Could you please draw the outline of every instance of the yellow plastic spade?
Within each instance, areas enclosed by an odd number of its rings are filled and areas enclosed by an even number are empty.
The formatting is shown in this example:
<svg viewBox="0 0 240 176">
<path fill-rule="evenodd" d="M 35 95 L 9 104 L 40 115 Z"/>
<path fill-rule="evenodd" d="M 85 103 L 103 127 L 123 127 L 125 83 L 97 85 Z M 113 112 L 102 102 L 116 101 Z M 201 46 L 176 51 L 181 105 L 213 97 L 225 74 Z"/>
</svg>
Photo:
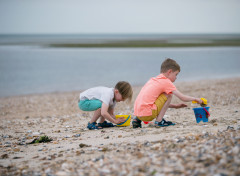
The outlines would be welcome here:
<svg viewBox="0 0 240 176">
<path fill-rule="evenodd" d="M 204 102 L 200 105 L 203 107 L 207 106 L 207 99 L 203 98 L 200 99 Z M 197 103 L 197 101 L 192 101 L 193 104 Z"/>
</svg>

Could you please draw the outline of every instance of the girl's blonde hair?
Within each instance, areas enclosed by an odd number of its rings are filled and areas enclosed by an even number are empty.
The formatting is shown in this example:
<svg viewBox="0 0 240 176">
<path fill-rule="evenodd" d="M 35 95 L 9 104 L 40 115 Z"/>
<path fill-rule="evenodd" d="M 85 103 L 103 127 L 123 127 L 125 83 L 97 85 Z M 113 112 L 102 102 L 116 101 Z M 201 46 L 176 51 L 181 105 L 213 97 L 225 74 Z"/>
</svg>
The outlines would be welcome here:
<svg viewBox="0 0 240 176">
<path fill-rule="evenodd" d="M 129 99 L 130 102 L 132 99 L 133 91 L 131 85 L 127 82 L 123 81 L 119 81 L 115 86 L 115 90 L 116 88 L 122 96 L 122 97 L 124 100 Z"/>
</svg>

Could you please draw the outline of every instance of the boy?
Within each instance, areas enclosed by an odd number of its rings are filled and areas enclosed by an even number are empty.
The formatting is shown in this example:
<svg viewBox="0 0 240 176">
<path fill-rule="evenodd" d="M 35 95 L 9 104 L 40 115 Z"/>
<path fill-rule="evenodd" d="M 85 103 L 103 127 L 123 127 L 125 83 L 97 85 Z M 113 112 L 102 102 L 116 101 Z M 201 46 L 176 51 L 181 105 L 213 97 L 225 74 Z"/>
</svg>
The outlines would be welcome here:
<svg viewBox="0 0 240 176">
<path fill-rule="evenodd" d="M 127 99 L 131 100 L 132 99 L 132 95 L 133 93 L 131 85 L 127 82 L 123 81 L 119 81 L 115 86 L 115 88 L 101 87 L 99 87 L 91 88 L 81 93 L 80 94 L 80 99 L 78 104 L 80 109 L 84 111 L 95 111 L 93 116 L 87 126 L 90 130 L 95 129 L 101 129 L 107 127 L 112 127 L 114 126 L 112 123 L 119 124 L 125 121 L 124 117 L 116 119 L 113 113 L 116 102 L 119 102 L 124 101 Z M 97 125 L 96 121 L 100 118 L 100 123 Z M 105 119 L 106 119 L 113 123 L 106 122 Z"/>
<path fill-rule="evenodd" d="M 189 96 L 183 94 L 177 90 L 173 83 L 176 79 L 178 74 L 180 71 L 180 67 L 175 60 L 168 58 L 161 64 L 161 73 L 157 76 L 150 79 L 144 86 L 141 90 L 135 101 L 134 108 L 134 115 L 136 116 L 132 123 L 133 128 L 141 127 L 141 121 L 151 121 L 156 118 L 155 125 L 162 127 L 173 125 L 176 125 L 170 121 L 166 121 L 163 117 L 168 108 L 180 108 L 188 106 L 182 103 L 180 104 L 171 104 L 172 94 L 176 96 L 181 100 L 185 102 L 192 101 L 196 101 L 200 104 L 202 104 L 202 99 Z"/>
</svg>

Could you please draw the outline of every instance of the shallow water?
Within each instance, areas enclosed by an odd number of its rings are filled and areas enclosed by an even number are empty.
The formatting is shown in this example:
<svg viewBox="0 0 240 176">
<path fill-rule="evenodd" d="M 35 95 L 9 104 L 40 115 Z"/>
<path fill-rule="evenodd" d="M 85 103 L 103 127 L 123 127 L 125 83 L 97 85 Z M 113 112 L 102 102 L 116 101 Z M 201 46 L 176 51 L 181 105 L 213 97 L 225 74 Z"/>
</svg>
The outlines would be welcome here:
<svg viewBox="0 0 240 176">
<path fill-rule="evenodd" d="M 232 77 L 236 77 L 240 76 L 240 47 L 207 47 L 185 48 L 45 48 L 34 46 L 2 46 L 0 48 L 0 97 L 26 94 L 68 91 L 87 89 L 87 88 L 100 85 L 112 87 L 117 82 L 121 80 L 125 80 L 129 82 L 133 85 L 143 85 L 150 77 L 158 75 L 160 71 L 160 66 L 163 60 L 168 57 L 175 59 L 181 65 L 181 71 L 178 77 L 177 81 L 185 81 Z"/>
</svg>

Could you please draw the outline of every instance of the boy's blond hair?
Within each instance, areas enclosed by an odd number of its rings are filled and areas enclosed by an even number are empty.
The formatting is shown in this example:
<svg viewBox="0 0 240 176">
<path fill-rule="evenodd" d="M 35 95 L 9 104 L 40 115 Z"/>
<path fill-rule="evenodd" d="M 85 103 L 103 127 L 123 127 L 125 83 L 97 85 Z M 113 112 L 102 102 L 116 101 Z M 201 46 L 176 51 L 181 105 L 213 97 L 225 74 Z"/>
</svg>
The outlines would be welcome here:
<svg viewBox="0 0 240 176">
<path fill-rule="evenodd" d="M 124 100 L 129 99 L 130 102 L 132 99 L 133 91 L 131 85 L 127 82 L 123 81 L 119 81 L 115 86 L 115 90 L 116 88 L 122 96 L 122 97 Z"/>
<path fill-rule="evenodd" d="M 180 72 L 180 67 L 178 63 L 174 60 L 169 58 L 168 58 L 164 60 L 161 66 L 161 73 L 165 73 L 170 69 L 172 69 L 173 72 L 178 71 Z"/>
</svg>

